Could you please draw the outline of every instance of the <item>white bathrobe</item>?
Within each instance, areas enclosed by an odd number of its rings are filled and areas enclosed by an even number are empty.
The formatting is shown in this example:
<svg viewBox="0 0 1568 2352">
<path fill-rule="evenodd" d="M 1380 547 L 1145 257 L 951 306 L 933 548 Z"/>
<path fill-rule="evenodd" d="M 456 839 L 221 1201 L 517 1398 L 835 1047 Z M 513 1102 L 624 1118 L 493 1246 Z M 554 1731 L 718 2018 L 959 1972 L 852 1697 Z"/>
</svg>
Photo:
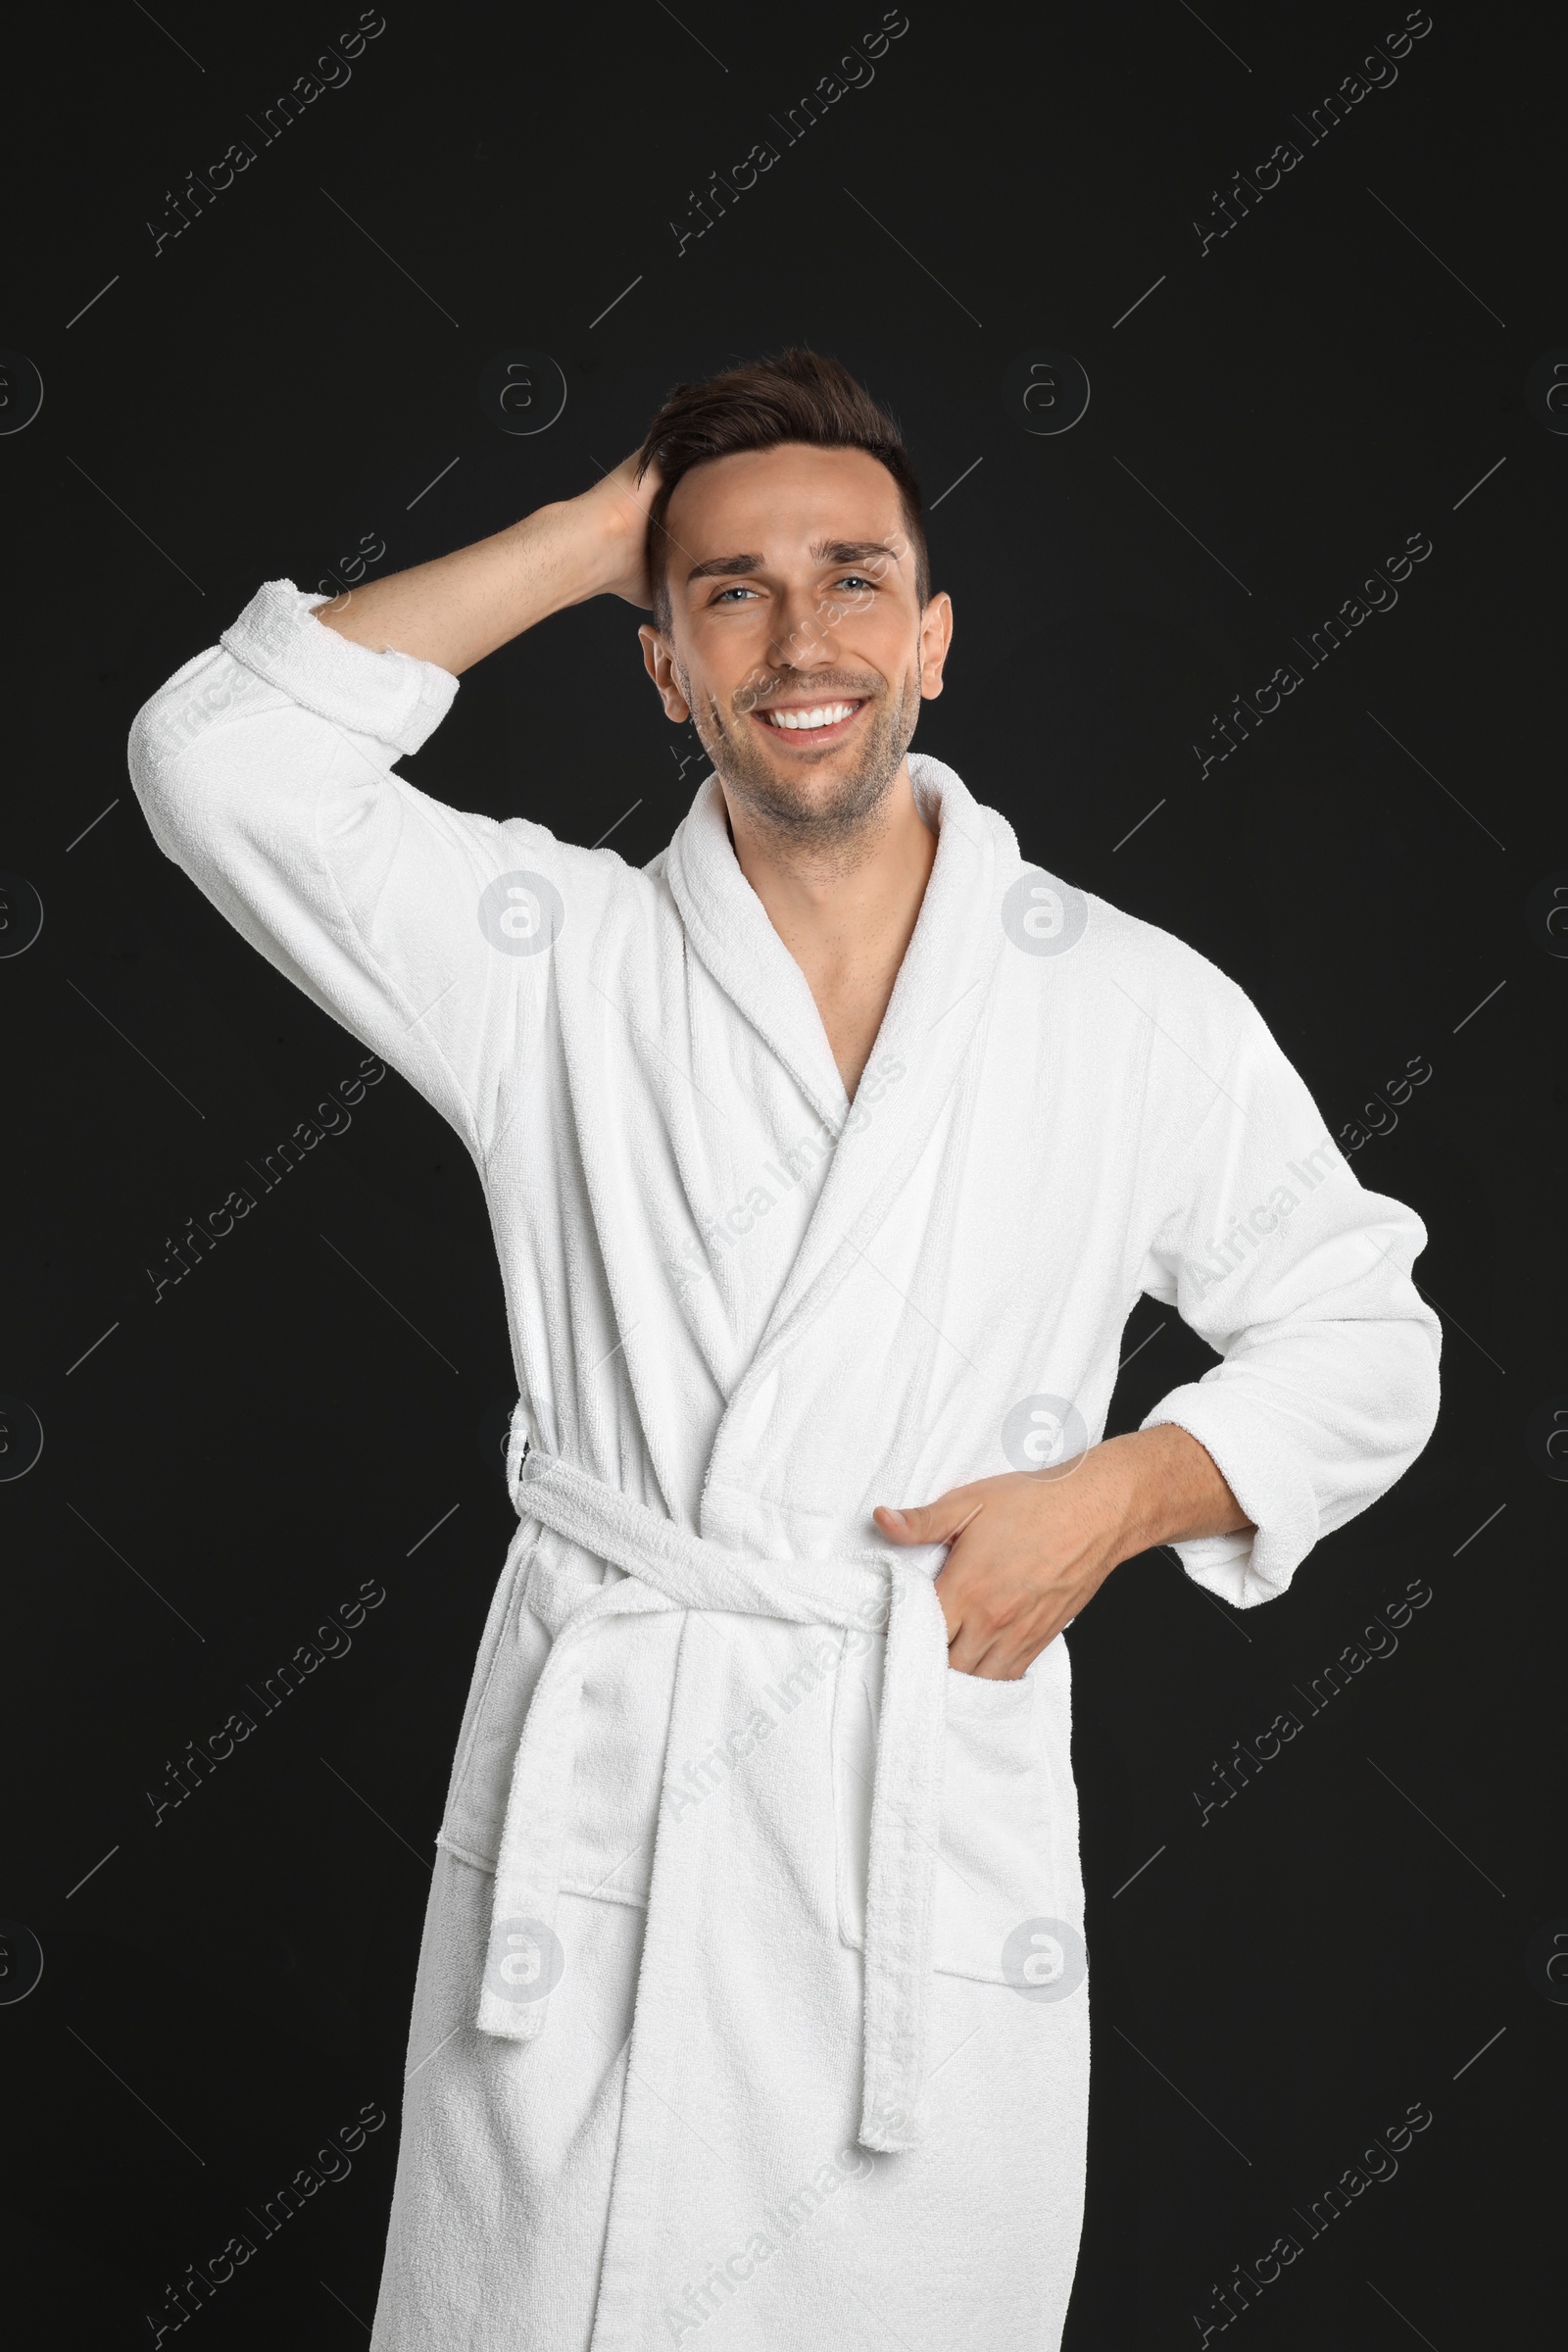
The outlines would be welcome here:
<svg viewBox="0 0 1568 2352">
<path fill-rule="evenodd" d="M 495 1594 L 457 1748 L 422 1945 L 375 2352 L 646 2352 L 674 2343 L 740 2352 L 889 2342 L 920 2352 L 1046 2352 L 1059 2343 L 1082 2222 L 1090 2030 L 1066 1643 L 1058 1637 L 1014 1683 L 950 1670 L 933 1581 L 944 1551 L 884 1545 L 869 1510 L 1068 1456 L 1102 1436 L 1128 1315 L 1142 1293 L 1175 1308 L 1222 1359 L 1155 1408 L 1208 1448 L 1257 1531 L 1177 1547 L 1194 1580 L 1243 1608 L 1280 1594 L 1313 1544 L 1380 1496 L 1422 1448 L 1436 1416 L 1439 1329 L 1408 1278 L 1426 1233 L 1409 1209 L 1360 1188 L 1260 1016 L 1236 985 L 1179 941 L 1024 861 L 1010 827 L 932 758 L 908 762 L 938 854 L 882 1030 L 852 1108 L 807 983 L 737 865 L 715 778 L 645 869 L 527 821 L 456 813 L 392 771 L 446 714 L 457 681 L 434 665 L 350 644 L 310 617 L 317 600 L 277 580 L 143 709 L 131 733 L 131 775 L 156 839 L 251 945 L 417 1089 L 463 1136 L 480 1176 L 500 1254 L 519 1395 L 509 1468 L 520 1521 Z"/>
</svg>

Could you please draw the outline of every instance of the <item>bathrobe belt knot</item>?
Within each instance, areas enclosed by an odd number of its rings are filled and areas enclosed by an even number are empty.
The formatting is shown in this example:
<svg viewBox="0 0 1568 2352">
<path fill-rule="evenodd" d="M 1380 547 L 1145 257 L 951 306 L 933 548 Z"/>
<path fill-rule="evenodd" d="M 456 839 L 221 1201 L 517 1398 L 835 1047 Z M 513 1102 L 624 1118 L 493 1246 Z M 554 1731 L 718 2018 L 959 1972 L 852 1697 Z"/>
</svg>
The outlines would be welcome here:
<svg viewBox="0 0 1568 2352">
<path fill-rule="evenodd" d="M 560 1457 L 530 1446 L 518 1461 L 515 1444 L 509 1466 L 517 1513 L 624 1572 L 624 1580 L 600 1585 L 537 1556 L 527 1571 L 526 1603 L 553 1636 L 516 1751 L 496 1872 L 490 1939 L 476 2025 L 490 2034 L 529 2041 L 542 2034 L 565 1957 L 553 1926 L 560 1888 L 585 1643 L 607 1617 L 670 1610 L 739 1613 L 887 1637 L 876 1744 L 865 1913 L 862 2097 L 858 2140 L 871 2151 L 898 2152 L 920 2144 L 948 1661 L 946 1628 L 930 1572 L 892 1554 L 873 1559 L 771 1559 L 727 1548 L 688 1531 Z M 670 1815 L 671 1741 L 657 1837 L 679 1837 Z M 657 1852 L 650 1903 L 661 1885 Z"/>
</svg>

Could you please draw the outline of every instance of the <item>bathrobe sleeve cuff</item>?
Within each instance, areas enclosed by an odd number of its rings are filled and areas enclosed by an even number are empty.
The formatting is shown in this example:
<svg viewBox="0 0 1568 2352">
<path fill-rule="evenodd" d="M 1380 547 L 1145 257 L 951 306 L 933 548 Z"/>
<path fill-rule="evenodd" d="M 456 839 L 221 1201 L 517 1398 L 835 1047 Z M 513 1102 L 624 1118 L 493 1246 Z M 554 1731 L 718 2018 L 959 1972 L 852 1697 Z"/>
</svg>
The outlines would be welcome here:
<svg viewBox="0 0 1568 2352">
<path fill-rule="evenodd" d="M 1242 1398 L 1194 1382 L 1169 1392 L 1140 1426 L 1177 1425 L 1204 1446 L 1253 1526 L 1252 1531 L 1182 1541 L 1170 1546 L 1193 1581 L 1236 1607 L 1250 1607 L 1283 1594 L 1296 1569 L 1319 1540 L 1320 1516 L 1312 1481 L 1304 1463 L 1282 1452 L 1276 1436 L 1248 1412 Z"/>
<path fill-rule="evenodd" d="M 219 642 L 235 659 L 301 707 L 348 730 L 379 740 L 404 755 L 416 752 L 445 717 L 458 691 L 459 679 L 435 664 L 389 648 L 375 653 L 316 620 L 315 608 L 331 600 L 302 591 L 288 578 L 266 582 Z"/>
</svg>

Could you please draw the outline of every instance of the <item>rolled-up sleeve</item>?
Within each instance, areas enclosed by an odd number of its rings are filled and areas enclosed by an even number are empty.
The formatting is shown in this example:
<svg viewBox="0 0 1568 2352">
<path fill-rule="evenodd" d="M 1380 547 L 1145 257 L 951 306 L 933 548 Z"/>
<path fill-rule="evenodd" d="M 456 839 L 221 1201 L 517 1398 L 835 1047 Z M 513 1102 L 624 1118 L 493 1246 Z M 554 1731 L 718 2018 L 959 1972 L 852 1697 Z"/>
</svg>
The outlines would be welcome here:
<svg viewBox="0 0 1568 2352">
<path fill-rule="evenodd" d="M 1205 1446 L 1256 1532 L 1189 1541 L 1173 1547 L 1195 1581 L 1238 1607 L 1278 1596 L 1315 1542 L 1367 1508 L 1410 1466 L 1428 1441 L 1438 1415 L 1441 1326 L 1411 1281 L 1411 1266 L 1428 1240 L 1421 1218 L 1397 1200 L 1364 1189 L 1332 1140 L 1306 1087 L 1251 1006 L 1212 1101 L 1168 1188 L 1175 1196 L 1146 1259 L 1140 1287 L 1176 1310 L 1223 1359 L 1203 1376 L 1165 1395 L 1142 1426 L 1179 1425 Z"/>
<path fill-rule="evenodd" d="M 408 1079 L 482 1157 L 490 1123 L 490 1072 L 519 1050 L 543 982 L 511 955 L 497 955 L 483 925 L 481 904 L 500 878 L 522 869 L 550 877 L 561 847 L 546 829 L 522 819 L 499 821 L 447 808 L 392 771 L 396 759 L 418 750 L 447 714 L 459 685 L 449 672 L 395 651 L 370 652 L 314 618 L 320 599 L 280 580 L 266 583 L 217 645 L 188 662 L 137 713 L 127 746 L 131 780 L 156 842 L 244 938 L 318 1004 Z"/>
</svg>

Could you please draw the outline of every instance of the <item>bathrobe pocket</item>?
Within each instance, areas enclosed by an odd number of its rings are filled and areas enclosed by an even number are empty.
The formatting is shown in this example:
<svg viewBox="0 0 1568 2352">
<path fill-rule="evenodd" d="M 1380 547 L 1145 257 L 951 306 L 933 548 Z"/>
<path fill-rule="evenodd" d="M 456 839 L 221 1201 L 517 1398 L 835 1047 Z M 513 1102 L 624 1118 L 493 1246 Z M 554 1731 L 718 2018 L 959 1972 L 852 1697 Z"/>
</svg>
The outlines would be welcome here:
<svg viewBox="0 0 1568 2352">
<path fill-rule="evenodd" d="M 493 1595 L 469 1687 L 437 1843 L 466 1860 L 493 1872 L 499 1852 L 514 1758 L 533 1691 L 551 1645 L 550 1635 L 525 1604 L 525 1585 L 537 1544 L 538 1531 L 519 1527 Z"/>
<path fill-rule="evenodd" d="M 1007 1683 L 948 1671 L 940 1844 L 933 1925 L 933 1967 L 943 1973 L 1002 1984 L 1018 1983 L 1019 1933 L 1039 1920 L 1065 1922 L 1082 1936 L 1083 1896 L 1078 1865 L 1076 1807 L 1066 1756 L 1054 1754 L 1054 1688 L 1066 1667 L 1047 1650 L 1024 1677 Z M 884 1643 L 850 1635 L 841 1656 L 834 1700 L 832 1736 L 840 1935 L 847 1944 L 863 1950 L 871 1803 Z"/>
</svg>

